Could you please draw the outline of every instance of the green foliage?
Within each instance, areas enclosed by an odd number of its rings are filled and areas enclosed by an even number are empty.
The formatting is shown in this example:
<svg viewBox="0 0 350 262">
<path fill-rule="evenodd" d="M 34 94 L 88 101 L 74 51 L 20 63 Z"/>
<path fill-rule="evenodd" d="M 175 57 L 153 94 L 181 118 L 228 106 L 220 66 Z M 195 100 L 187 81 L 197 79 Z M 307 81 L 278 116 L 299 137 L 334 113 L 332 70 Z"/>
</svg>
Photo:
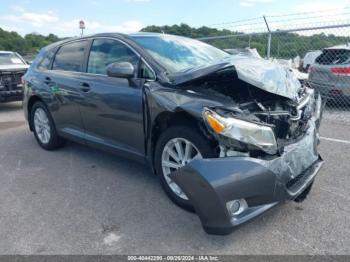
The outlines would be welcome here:
<svg viewBox="0 0 350 262">
<path fill-rule="evenodd" d="M 193 28 L 185 24 L 179 24 L 181 25 L 165 26 L 156 26 L 152 25 L 142 29 L 143 32 L 154 32 L 172 34 L 195 38 L 229 35 L 235 35 L 237 36 L 223 39 L 205 40 L 210 44 L 222 49 L 239 48 L 245 48 L 249 46 L 257 49 L 261 56 L 265 56 L 267 52 L 267 44 L 268 34 L 258 34 L 251 36 L 245 35 L 241 32 L 231 31 L 226 29 L 222 30 L 207 27 Z M 349 43 L 350 41 L 350 37 L 336 36 L 332 34 L 327 35 L 323 33 L 310 35 L 307 36 L 294 33 L 290 33 L 280 32 L 272 35 L 271 48 L 271 56 L 278 58 L 292 58 L 298 55 L 302 58 L 309 50 L 319 50 L 328 47 Z"/>
<path fill-rule="evenodd" d="M 18 34 L 19 33 L 13 32 L 9 32 L 4 30 L 0 28 L 0 50 L 9 51 L 14 51 L 19 53 L 22 55 L 35 54 L 43 47 L 51 43 L 56 42 L 60 40 L 56 35 L 52 34 L 45 36 L 38 34 L 28 34 L 23 37 Z"/>
<path fill-rule="evenodd" d="M 267 34 L 259 34 L 251 36 L 245 35 L 242 32 L 232 31 L 226 29 L 220 30 L 204 26 L 197 28 L 193 28 L 186 24 L 179 25 L 149 26 L 142 29 L 143 32 L 154 32 L 178 35 L 194 38 L 229 35 L 237 35 L 233 37 L 223 39 L 207 40 L 207 42 L 221 49 L 238 48 L 245 48 L 249 46 L 257 49 L 261 56 L 265 56 L 267 52 Z M 294 33 L 286 33 L 283 32 L 272 35 L 271 48 L 271 56 L 278 58 L 291 58 L 298 55 L 302 57 L 310 50 L 317 50 L 332 46 L 349 43 L 350 37 L 337 36 L 333 34 L 324 34 L 302 35 Z M 17 33 L 5 31 L 0 28 L 0 50 L 15 51 L 23 55 L 35 54 L 43 47 L 51 43 L 59 41 L 61 39 L 52 33 L 47 36 L 37 34 L 28 34 L 23 37 Z"/>
</svg>

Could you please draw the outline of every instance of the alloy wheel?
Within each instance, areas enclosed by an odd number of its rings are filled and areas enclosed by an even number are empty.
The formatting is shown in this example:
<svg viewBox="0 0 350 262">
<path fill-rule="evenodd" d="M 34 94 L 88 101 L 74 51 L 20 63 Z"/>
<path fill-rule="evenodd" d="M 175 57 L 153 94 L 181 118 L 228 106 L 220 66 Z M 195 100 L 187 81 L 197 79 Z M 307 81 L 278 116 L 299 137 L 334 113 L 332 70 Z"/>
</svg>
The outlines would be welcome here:
<svg viewBox="0 0 350 262">
<path fill-rule="evenodd" d="M 37 108 L 34 114 L 34 126 L 37 136 L 41 143 L 46 144 L 48 144 L 50 140 L 51 136 L 51 130 L 48 117 L 45 111 L 41 108 Z"/>
<path fill-rule="evenodd" d="M 196 146 L 186 139 L 182 138 L 173 138 L 166 144 L 163 150 L 162 155 L 162 168 L 163 174 L 168 185 L 173 192 L 179 197 L 184 200 L 188 200 L 188 198 L 184 192 L 181 189 L 169 176 L 171 173 L 186 165 L 195 159 L 201 159 L 203 158 Z"/>
</svg>

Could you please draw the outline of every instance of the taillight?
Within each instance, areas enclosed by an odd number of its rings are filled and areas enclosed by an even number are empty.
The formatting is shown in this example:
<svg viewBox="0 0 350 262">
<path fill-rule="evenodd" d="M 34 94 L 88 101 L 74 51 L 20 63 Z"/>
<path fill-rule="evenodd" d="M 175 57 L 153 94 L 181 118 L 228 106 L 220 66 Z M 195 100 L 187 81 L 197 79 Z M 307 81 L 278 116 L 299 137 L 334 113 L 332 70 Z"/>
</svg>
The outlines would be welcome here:
<svg viewBox="0 0 350 262">
<path fill-rule="evenodd" d="M 332 68 L 331 71 L 333 74 L 340 75 L 349 75 L 350 77 L 350 68 Z"/>
</svg>

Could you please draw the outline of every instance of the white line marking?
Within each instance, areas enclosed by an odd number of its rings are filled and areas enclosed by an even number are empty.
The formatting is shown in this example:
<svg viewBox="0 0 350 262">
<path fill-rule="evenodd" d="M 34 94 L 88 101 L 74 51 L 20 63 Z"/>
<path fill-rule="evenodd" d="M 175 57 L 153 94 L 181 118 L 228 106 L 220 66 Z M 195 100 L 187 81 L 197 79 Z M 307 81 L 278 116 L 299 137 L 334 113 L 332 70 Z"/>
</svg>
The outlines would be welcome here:
<svg viewBox="0 0 350 262">
<path fill-rule="evenodd" d="M 350 144 L 350 141 L 346 140 L 337 139 L 325 137 L 321 137 L 322 140 L 325 140 L 335 142 L 347 144 Z"/>
</svg>

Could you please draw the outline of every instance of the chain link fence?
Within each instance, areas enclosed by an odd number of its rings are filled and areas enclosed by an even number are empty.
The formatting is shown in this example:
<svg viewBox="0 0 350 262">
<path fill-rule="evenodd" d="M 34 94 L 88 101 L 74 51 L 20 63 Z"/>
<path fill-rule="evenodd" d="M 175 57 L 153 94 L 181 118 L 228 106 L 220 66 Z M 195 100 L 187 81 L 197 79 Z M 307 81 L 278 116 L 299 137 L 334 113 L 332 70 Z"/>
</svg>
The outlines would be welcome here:
<svg viewBox="0 0 350 262">
<path fill-rule="evenodd" d="M 237 33 L 233 34 L 215 37 L 209 37 L 199 38 L 204 41 L 227 51 L 233 54 L 243 54 L 262 58 L 272 60 L 293 71 L 298 79 L 304 84 L 316 89 L 320 91 L 323 97 L 327 101 L 325 106 L 326 118 L 335 118 L 350 122 L 350 20 L 338 21 L 333 21 L 327 20 L 315 23 L 294 23 L 294 21 L 303 21 L 302 17 L 293 17 L 282 20 L 277 15 L 270 23 L 266 17 L 261 18 L 261 21 L 248 24 L 233 24 L 231 28 L 236 28 Z M 341 14 L 337 16 L 340 18 Z"/>
</svg>

